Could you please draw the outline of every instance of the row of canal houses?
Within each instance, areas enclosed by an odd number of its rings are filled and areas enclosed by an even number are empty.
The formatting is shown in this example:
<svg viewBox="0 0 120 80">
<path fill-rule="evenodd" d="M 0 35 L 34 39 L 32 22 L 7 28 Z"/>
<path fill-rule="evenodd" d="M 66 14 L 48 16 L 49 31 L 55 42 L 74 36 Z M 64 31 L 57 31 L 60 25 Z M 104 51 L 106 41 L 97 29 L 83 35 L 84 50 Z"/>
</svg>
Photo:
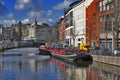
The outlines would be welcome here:
<svg viewBox="0 0 120 80">
<path fill-rule="evenodd" d="M 39 39 L 39 36 L 36 35 L 39 34 L 38 31 L 37 32 L 35 31 L 41 29 L 42 30 L 41 28 L 44 26 L 45 26 L 44 29 L 49 26 L 47 25 L 48 26 L 44 25 L 39 25 L 37 23 L 35 24 L 23 24 L 21 21 L 17 24 L 12 24 L 12 26 L 10 27 L 3 27 L 1 24 L 0 28 L 1 32 L 0 33 L 1 36 L 0 37 L 1 40 L 0 41 L 3 41 L 1 42 L 6 41 L 17 41 L 26 40 L 30 40 Z M 42 37 L 41 39 L 43 39 Z"/>
<path fill-rule="evenodd" d="M 0 25 L 0 42 L 4 42 L 17 41 L 26 41 L 33 42 L 31 41 L 46 43 L 54 42 L 58 42 L 59 36 L 58 38 L 59 34 L 58 23 L 56 23 L 52 26 L 47 25 L 49 24 L 43 23 L 38 23 L 36 19 L 35 18 L 35 22 L 31 24 L 25 24 L 21 22 L 23 21 L 19 21 L 18 24 L 12 24 L 12 26 L 10 27 L 5 27 L 2 25 Z"/>
<path fill-rule="evenodd" d="M 68 10 L 64 10 L 64 14 L 60 19 L 60 23 L 59 40 L 62 44 L 66 43 L 70 46 L 74 46 L 76 47 L 83 43 L 88 44 L 90 44 L 92 48 L 94 48 L 98 47 L 103 48 L 114 49 L 120 46 L 120 4 L 120 0 L 79 0 L 69 5 L 69 9 Z"/>
</svg>

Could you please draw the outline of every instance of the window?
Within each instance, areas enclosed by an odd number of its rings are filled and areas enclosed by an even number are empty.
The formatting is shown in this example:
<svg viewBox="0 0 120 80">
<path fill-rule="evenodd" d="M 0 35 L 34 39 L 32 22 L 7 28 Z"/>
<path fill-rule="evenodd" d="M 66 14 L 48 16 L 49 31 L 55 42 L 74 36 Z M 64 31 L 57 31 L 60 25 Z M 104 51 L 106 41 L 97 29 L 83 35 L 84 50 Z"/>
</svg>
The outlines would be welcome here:
<svg viewBox="0 0 120 80">
<path fill-rule="evenodd" d="M 108 2 L 111 2 L 113 0 L 108 0 Z"/>
<path fill-rule="evenodd" d="M 99 7 L 103 6 L 102 5 L 102 2 L 99 2 Z"/>
<path fill-rule="evenodd" d="M 106 3 L 105 0 L 101 1 L 103 2 L 103 7 Z"/>
<path fill-rule="evenodd" d="M 104 5 L 103 7 L 103 11 L 105 11 L 106 10 L 106 6 Z"/>
<path fill-rule="evenodd" d="M 107 5 L 107 10 L 111 9 L 110 8 L 110 5 Z"/>
<path fill-rule="evenodd" d="M 70 18 L 73 18 L 73 12 L 70 12 Z"/>
<path fill-rule="evenodd" d="M 70 22 L 70 26 L 73 26 L 73 19 L 71 19 Z"/>
<path fill-rule="evenodd" d="M 81 41 L 80 37 L 79 39 L 78 37 L 78 41 Z"/>
<path fill-rule="evenodd" d="M 99 18 L 100 22 L 104 21 L 103 20 L 103 17 L 101 15 Z"/>
<path fill-rule="evenodd" d="M 99 11 L 102 12 L 102 7 L 101 8 L 100 6 Z"/>
</svg>

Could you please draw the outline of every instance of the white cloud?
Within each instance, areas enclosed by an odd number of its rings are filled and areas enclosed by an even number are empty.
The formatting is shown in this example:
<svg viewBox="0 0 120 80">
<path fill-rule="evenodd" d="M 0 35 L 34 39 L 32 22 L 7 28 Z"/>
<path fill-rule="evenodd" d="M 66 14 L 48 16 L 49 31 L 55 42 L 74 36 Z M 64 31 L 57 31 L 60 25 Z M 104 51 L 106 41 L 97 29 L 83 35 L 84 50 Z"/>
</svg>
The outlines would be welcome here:
<svg viewBox="0 0 120 80">
<path fill-rule="evenodd" d="M 0 24 L 1 22 L 4 26 L 5 27 L 9 27 L 13 24 L 17 24 L 19 21 L 14 19 L 9 20 L 5 19 L 7 20 L 0 21 Z M 21 20 L 22 22 L 23 23 L 25 24 L 29 23 L 29 19 L 25 19 Z"/>
<path fill-rule="evenodd" d="M 64 2 L 60 3 L 53 7 L 54 10 L 63 10 L 65 8 L 69 6 L 69 3 L 70 5 L 72 1 L 70 0 L 64 0 Z"/>
<path fill-rule="evenodd" d="M 33 17 L 40 16 L 42 12 L 34 11 L 30 11 L 28 14 L 28 15 L 30 18 Z"/>
<path fill-rule="evenodd" d="M 0 1 L 1 4 L 4 5 L 6 4 L 2 1 Z"/>
<path fill-rule="evenodd" d="M 10 27 L 11 25 L 16 23 L 16 20 L 12 19 L 14 20 L 7 20 L 1 21 L 4 25 L 4 27 Z"/>
<path fill-rule="evenodd" d="M 15 9 L 18 10 L 26 11 L 27 9 L 27 11 L 32 10 L 38 10 L 36 11 L 41 10 L 42 6 L 42 0 L 35 0 L 37 1 L 33 0 L 16 0 L 16 2 L 14 6 Z"/>
<path fill-rule="evenodd" d="M 0 16 L 1 16 L 8 11 L 7 10 L 7 9 L 4 2 L 2 1 L 0 1 Z"/>
<path fill-rule="evenodd" d="M 40 10 L 42 11 L 30 11 L 28 14 L 28 18 L 29 16 L 30 20 L 33 20 L 32 23 L 34 20 L 36 18 L 38 22 L 50 22 L 54 21 L 50 18 L 54 15 L 53 14 L 52 10 L 46 11 Z"/>
<path fill-rule="evenodd" d="M 23 18 L 22 23 L 27 24 L 25 23 L 29 23 L 29 19 L 24 19 Z"/>
<path fill-rule="evenodd" d="M 23 3 L 27 3 L 31 2 L 31 0 L 19 0 Z"/>
<path fill-rule="evenodd" d="M 4 20 L 4 23 L 10 23 L 15 24 L 16 22 L 16 20 Z"/>
<path fill-rule="evenodd" d="M 48 17 L 49 16 L 53 14 L 52 10 L 48 10 L 47 13 Z"/>
<path fill-rule="evenodd" d="M 15 16 L 11 13 L 10 13 L 6 16 L 10 19 L 11 19 Z"/>
<path fill-rule="evenodd" d="M 2 24 L 6 27 L 10 27 L 11 25 L 16 23 L 16 20 L 14 18 L 14 14 L 12 13 L 8 13 L 7 15 L 3 16 L 0 17 L 0 24 Z"/>
<path fill-rule="evenodd" d="M 17 0 L 15 5 L 15 9 L 19 10 L 23 10 L 26 6 L 26 4 L 28 4 L 32 1 L 30 0 Z"/>
<path fill-rule="evenodd" d="M 24 9 L 25 6 L 22 4 L 17 4 L 16 6 L 15 4 L 15 9 L 20 10 Z"/>
<path fill-rule="evenodd" d="M 69 5 L 73 2 L 78 1 L 76 0 L 65 0 L 61 3 L 60 3 L 53 7 L 53 10 L 65 10 L 63 9 L 69 7 Z"/>
<path fill-rule="evenodd" d="M 52 19 L 48 19 L 49 23 L 50 22 L 54 21 Z"/>
</svg>

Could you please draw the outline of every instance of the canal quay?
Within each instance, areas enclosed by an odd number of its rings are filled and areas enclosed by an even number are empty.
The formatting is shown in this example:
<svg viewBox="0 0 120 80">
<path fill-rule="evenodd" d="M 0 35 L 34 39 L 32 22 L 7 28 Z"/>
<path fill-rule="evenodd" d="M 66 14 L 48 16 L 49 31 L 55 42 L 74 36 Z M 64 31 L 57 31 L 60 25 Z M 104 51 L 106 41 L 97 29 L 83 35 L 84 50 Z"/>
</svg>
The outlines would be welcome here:
<svg viewBox="0 0 120 80">
<path fill-rule="evenodd" d="M 69 63 L 52 57 L 48 55 L 40 55 L 39 52 L 38 48 L 16 48 L 12 49 L 6 50 L 2 52 L 0 52 L 0 80 L 120 80 L 120 67 L 118 66 L 106 64 L 98 62 L 82 62 L 78 64 L 73 63 Z"/>
</svg>

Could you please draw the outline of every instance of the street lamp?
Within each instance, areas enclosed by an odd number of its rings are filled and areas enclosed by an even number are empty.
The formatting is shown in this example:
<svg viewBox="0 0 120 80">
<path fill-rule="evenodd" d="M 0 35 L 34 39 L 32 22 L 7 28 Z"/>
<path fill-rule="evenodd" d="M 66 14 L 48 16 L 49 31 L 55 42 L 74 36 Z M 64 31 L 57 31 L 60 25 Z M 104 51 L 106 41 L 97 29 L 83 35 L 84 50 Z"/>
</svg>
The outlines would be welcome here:
<svg viewBox="0 0 120 80">
<path fill-rule="evenodd" d="M 112 54 L 114 52 L 115 48 L 115 39 L 114 26 L 114 19 L 112 19 Z"/>
</svg>

